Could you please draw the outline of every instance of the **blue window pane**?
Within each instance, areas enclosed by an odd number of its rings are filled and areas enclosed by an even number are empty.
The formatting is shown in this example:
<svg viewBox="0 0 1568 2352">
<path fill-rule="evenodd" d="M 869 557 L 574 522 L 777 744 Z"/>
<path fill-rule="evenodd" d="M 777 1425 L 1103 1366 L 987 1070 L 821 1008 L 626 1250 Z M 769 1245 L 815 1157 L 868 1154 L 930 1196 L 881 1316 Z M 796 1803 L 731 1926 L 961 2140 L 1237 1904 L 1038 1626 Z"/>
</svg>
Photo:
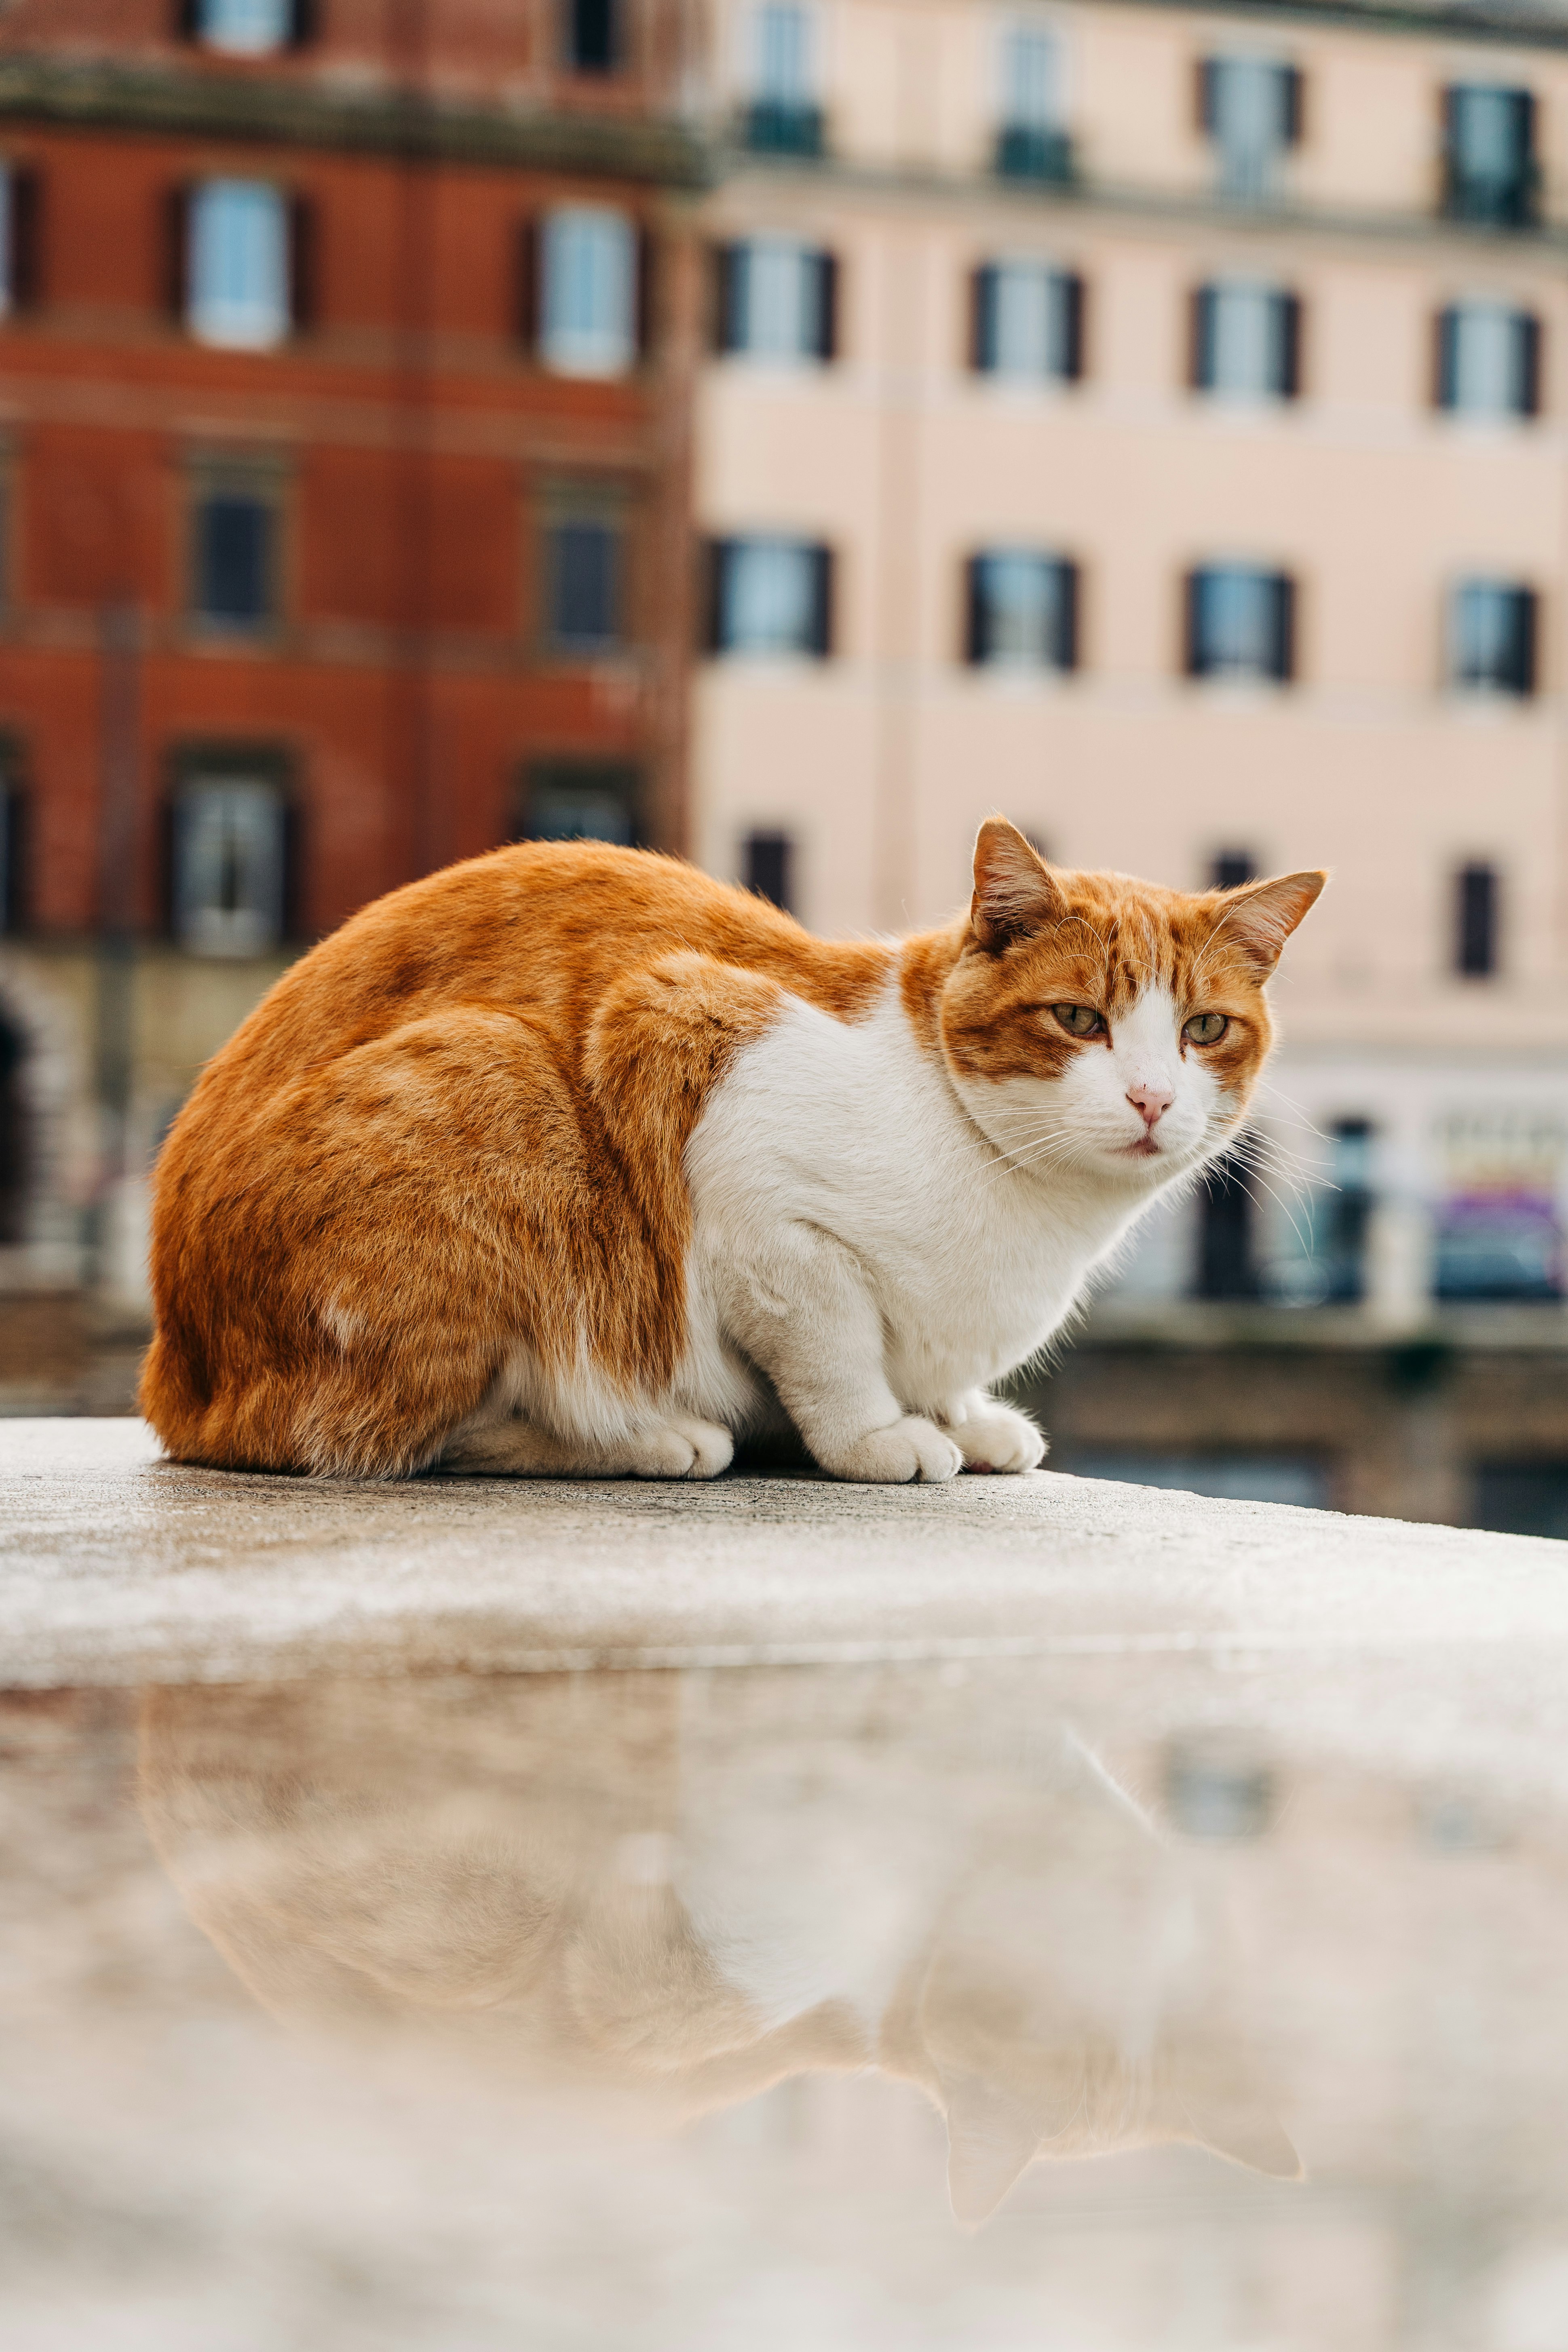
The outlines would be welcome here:
<svg viewBox="0 0 1568 2352">
<path fill-rule="evenodd" d="M 1218 151 L 1221 193 L 1244 203 L 1262 200 L 1272 193 L 1279 159 L 1290 142 L 1293 81 L 1289 67 L 1258 58 L 1232 58 L 1209 60 L 1205 73 L 1207 127 Z"/>
<path fill-rule="evenodd" d="M 215 179 L 193 191 L 189 227 L 188 323 L 196 339 L 223 348 L 268 349 L 282 340 L 289 328 L 287 210 L 282 193 L 269 184 Z"/>
<path fill-rule="evenodd" d="M 204 46 L 234 55 L 261 55 L 286 46 L 292 31 L 293 0 L 199 0 L 197 34 Z"/>
<path fill-rule="evenodd" d="M 1282 681 L 1290 676 L 1292 585 L 1285 576 L 1240 565 L 1204 569 L 1190 576 L 1188 668 L 1193 675 L 1208 677 Z"/>
<path fill-rule="evenodd" d="M 182 943 L 192 952 L 216 957 L 244 957 L 263 953 L 277 943 L 282 932 L 284 878 L 284 810 L 280 793 L 270 783 L 243 780 L 216 780 L 192 783 L 182 793 L 175 808 L 174 896 L 175 929 Z"/>
<path fill-rule="evenodd" d="M 197 517 L 196 610 L 203 617 L 237 627 L 256 626 L 271 616 L 271 541 L 273 517 L 269 507 L 262 499 L 234 494 L 217 494 L 202 501 Z"/>
<path fill-rule="evenodd" d="M 571 206 L 552 211 L 545 219 L 542 246 L 542 352 L 547 365 L 557 373 L 584 377 L 609 377 L 624 373 L 633 362 L 636 341 L 636 238 L 628 216 L 609 207 Z"/>
<path fill-rule="evenodd" d="M 611 524 L 595 521 L 574 521 L 554 526 L 549 536 L 549 631 L 560 645 L 592 649 L 612 646 L 619 637 L 619 534 Z"/>
<path fill-rule="evenodd" d="M 718 642 L 721 650 L 766 657 L 826 652 L 824 604 L 826 551 L 804 541 L 770 536 L 727 541 L 719 551 Z"/>
<path fill-rule="evenodd" d="M 1057 558 L 1026 551 L 990 551 L 974 560 L 972 576 L 971 658 L 983 664 L 1030 668 L 1070 669 L 1074 659 L 1074 567 Z"/>
<path fill-rule="evenodd" d="M 1534 688 L 1535 598 L 1530 590 L 1507 583 L 1468 582 L 1457 589 L 1450 608 L 1450 674 L 1452 683 L 1462 688 L 1528 696 Z"/>
</svg>

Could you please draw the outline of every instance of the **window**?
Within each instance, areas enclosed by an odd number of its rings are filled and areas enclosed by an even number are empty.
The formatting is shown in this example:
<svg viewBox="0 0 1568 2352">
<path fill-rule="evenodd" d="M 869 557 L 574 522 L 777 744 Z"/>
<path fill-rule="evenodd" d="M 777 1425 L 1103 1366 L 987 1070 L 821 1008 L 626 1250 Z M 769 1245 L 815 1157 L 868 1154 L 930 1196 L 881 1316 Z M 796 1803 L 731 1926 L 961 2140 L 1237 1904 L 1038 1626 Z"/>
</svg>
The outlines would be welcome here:
<svg viewBox="0 0 1568 2352">
<path fill-rule="evenodd" d="M 1061 123 L 1058 48 L 1051 34 L 1043 26 L 1017 24 L 1005 34 L 1002 54 L 1002 103 L 995 159 L 997 171 L 1004 177 L 1056 183 L 1069 181 L 1072 173 L 1071 142 Z"/>
<path fill-rule="evenodd" d="M 721 277 L 719 341 L 721 351 L 777 362 L 832 359 L 837 344 L 837 268 L 834 255 L 791 239 L 765 236 L 721 248 L 719 260 Z"/>
<path fill-rule="evenodd" d="M 524 785 L 518 837 L 541 840 L 597 840 L 626 847 L 637 845 L 638 771 L 624 762 L 560 760 L 536 762 L 529 770 Z"/>
<path fill-rule="evenodd" d="M 1455 970 L 1464 977 L 1491 977 L 1499 969 L 1499 891 L 1497 872 L 1489 865 L 1475 863 L 1465 866 L 1455 877 Z"/>
<path fill-rule="evenodd" d="M 711 641 L 716 651 L 762 656 L 826 656 L 831 646 L 832 552 L 824 545 L 770 534 L 719 541 L 714 548 Z"/>
<path fill-rule="evenodd" d="M 312 37 L 310 0 L 185 0 L 184 28 L 187 37 L 216 51 L 242 56 L 264 55 L 288 46 L 300 46 Z"/>
<path fill-rule="evenodd" d="M 1201 126 L 1218 150 L 1220 193 L 1239 202 L 1265 202 L 1275 191 L 1280 158 L 1300 137 L 1301 86 L 1299 71 L 1288 65 L 1252 56 L 1205 59 L 1199 68 L 1199 110 Z"/>
<path fill-rule="evenodd" d="M 565 0 L 565 39 L 566 63 L 575 71 L 589 74 L 609 74 L 616 70 L 618 61 L 619 10 L 615 0 Z"/>
<path fill-rule="evenodd" d="M 823 115 L 815 95 L 810 17 L 806 9 L 784 0 L 769 0 L 753 16 L 752 98 L 745 116 L 745 141 L 754 151 L 805 156 L 819 155 L 823 147 Z"/>
<path fill-rule="evenodd" d="M 1082 279 L 1037 260 L 1016 259 L 986 264 L 975 271 L 973 285 L 972 359 L 975 371 L 1016 383 L 1077 382 L 1082 374 L 1084 294 Z"/>
<path fill-rule="evenodd" d="M 219 488 L 198 496 L 195 511 L 194 613 L 199 620 L 230 631 L 254 631 L 264 627 L 276 616 L 275 559 L 276 514 L 271 501 L 252 492 Z"/>
<path fill-rule="evenodd" d="M 265 953 L 277 946 L 283 934 L 285 866 L 285 807 L 277 784 L 262 779 L 227 775 L 217 777 L 193 776 L 178 793 L 174 810 L 173 922 L 178 941 L 191 953 L 217 958 L 245 958 Z"/>
<path fill-rule="evenodd" d="M 1451 216 L 1498 226 L 1528 226 L 1536 216 L 1539 174 L 1534 151 L 1535 101 L 1528 90 L 1479 85 L 1457 85 L 1444 92 L 1444 206 Z"/>
<path fill-rule="evenodd" d="M 604 653 L 620 643 L 622 633 L 622 551 L 620 529 L 608 519 L 570 518 L 556 521 L 546 530 L 546 634 L 561 649 L 587 654 Z"/>
<path fill-rule="evenodd" d="M 1491 581 L 1471 581 L 1461 583 L 1451 596 L 1449 617 L 1449 682 L 1460 690 L 1528 697 L 1534 691 L 1537 619 L 1535 593 L 1526 586 Z"/>
<path fill-rule="evenodd" d="M 1368 1250 L 1375 1196 L 1373 1186 L 1373 1129 L 1365 1118 L 1347 1118 L 1336 1121 L 1331 1131 L 1332 1189 L 1324 1205 L 1321 1234 L 1314 1234 L 1314 1255 L 1321 1256 L 1324 1301 L 1334 1303 L 1357 1303 L 1365 1296 Z"/>
<path fill-rule="evenodd" d="M 1211 862 L 1209 887 L 1218 890 L 1226 890 L 1241 887 L 1257 877 L 1258 867 L 1249 852 L 1233 849 L 1218 852 Z"/>
<path fill-rule="evenodd" d="M 793 911 L 793 879 L 794 843 L 789 834 L 774 831 L 757 831 L 747 835 L 744 846 L 744 887 L 785 911 Z"/>
<path fill-rule="evenodd" d="M 1537 318 L 1497 303 L 1472 301 L 1449 306 L 1438 317 L 1436 404 L 1444 410 L 1475 416 L 1531 416 L 1538 412 L 1541 331 Z"/>
<path fill-rule="evenodd" d="M 1254 1205 L 1243 1160 L 1227 1155 L 1205 1171 L 1201 1181 L 1197 1293 L 1205 1299 L 1237 1299 L 1256 1297 L 1259 1289 L 1254 1228 Z"/>
<path fill-rule="evenodd" d="M 187 326 L 197 340 L 220 348 L 266 350 L 283 341 L 290 326 L 289 221 L 285 194 L 270 183 L 213 179 L 191 191 L 186 226 L 184 306 Z"/>
<path fill-rule="evenodd" d="M 1192 378 L 1195 388 L 1217 395 L 1244 400 L 1292 399 L 1299 392 L 1300 305 L 1295 294 L 1252 281 L 1232 280 L 1204 286 L 1194 295 Z"/>
<path fill-rule="evenodd" d="M 41 182 L 36 171 L 26 167 L 0 165 L 0 317 L 25 310 L 36 305 L 39 293 Z"/>
<path fill-rule="evenodd" d="M 967 659 L 973 665 L 1070 671 L 1077 664 L 1077 566 L 1055 556 L 1021 551 L 983 552 L 970 561 L 967 577 Z"/>
<path fill-rule="evenodd" d="M 546 215 L 542 233 L 542 277 L 540 341 L 544 362 L 556 373 L 582 377 L 611 377 L 626 372 L 635 358 L 637 341 L 637 242 L 633 224 L 626 214 L 605 207 L 571 206 Z"/>
<path fill-rule="evenodd" d="M 1287 681 L 1293 674 L 1294 586 L 1287 575 L 1249 567 L 1226 566 L 1200 569 L 1188 575 L 1186 667 L 1189 675 L 1198 677 Z"/>
</svg>

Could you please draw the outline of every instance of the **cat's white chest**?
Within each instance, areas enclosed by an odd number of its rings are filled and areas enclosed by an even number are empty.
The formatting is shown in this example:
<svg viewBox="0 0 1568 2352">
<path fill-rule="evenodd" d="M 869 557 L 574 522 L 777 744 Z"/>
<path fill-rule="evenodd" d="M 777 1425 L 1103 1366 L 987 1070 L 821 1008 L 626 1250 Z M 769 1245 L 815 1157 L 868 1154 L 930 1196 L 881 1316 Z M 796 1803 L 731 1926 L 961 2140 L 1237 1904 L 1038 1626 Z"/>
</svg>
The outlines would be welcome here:
<svg viewBox="0 0 1568 2352">
<path fill-rule="evenodd" d="M 1016 1182 L 959 1104 L 939 1064 L 920 1047 L 893 988 L 866 1023 L 847 1027 L 803 1004 L 792 1004 L 765 1035 L 745 1048 L 707 1106 L 686 1157 L 694 1205 L 693 1295 L 719 1301 L 749 1262 L 766 1259 L 770 1229 L 789 1222 L 834 1238 L 858 1269 L 882 1320 L 889 1379 L 905 1400 L 930 1404 L 995 1376 L 1039 1347 L 1069 1307 L 1099 1248 L 1110 1239 L 1066 1208 L 1056 1215 L 1045 1187 Z"/>
</svg>

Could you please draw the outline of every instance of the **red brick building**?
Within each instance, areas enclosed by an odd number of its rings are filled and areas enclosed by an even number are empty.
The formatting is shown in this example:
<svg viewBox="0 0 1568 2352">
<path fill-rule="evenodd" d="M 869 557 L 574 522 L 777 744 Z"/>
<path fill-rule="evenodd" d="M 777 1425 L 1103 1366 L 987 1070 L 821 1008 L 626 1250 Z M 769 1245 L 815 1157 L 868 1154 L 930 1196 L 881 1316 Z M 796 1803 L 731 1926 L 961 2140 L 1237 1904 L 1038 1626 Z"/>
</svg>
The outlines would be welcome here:
<svg viewBox="0 0 1568 2352">
<path fill-rule="evenodd" d="M 675 105 L 686 58 L 674 0 L 23 0 L 0 20 L 0 759 L 5 772 L 5 940 L 0 942 L 0 1244 L 14 1283 L 74 1279 L 84 1230 L 112 1257 L 115 1217 L 133 1261 L 136 1179 L 195 1069 L 289 954 L 369 898 L 432 866 L 529 832 L 590 831 L 674 846 L 684 841 L 682 728 L 688 644 L 688 415 L 696 276 L 678 199 L 700 169 Z"/>
</svg>

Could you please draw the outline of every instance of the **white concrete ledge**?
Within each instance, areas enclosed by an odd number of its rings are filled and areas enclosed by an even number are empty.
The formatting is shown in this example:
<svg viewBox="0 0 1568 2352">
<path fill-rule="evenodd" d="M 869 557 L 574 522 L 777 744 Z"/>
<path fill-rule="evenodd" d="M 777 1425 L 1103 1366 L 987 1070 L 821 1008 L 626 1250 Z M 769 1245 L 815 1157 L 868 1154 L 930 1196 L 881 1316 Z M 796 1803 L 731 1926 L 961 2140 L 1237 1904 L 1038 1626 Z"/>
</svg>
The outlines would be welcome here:
<svg viewBox="0 0 1568 2352">
<path fill-rule="evenodd" d="M 1550 1658 L 1543 1706 L 1562 1688 L 1568 1636 L 1568 1547 L 1525 1538 L 1365 1519 L 1066 1477 L 963 1478 L 943 1487 L 857 1487 L 808 1479 L 737 1477 L 711 1485 L 446 1480 L 354 1484 L 209 1473 L 161 1464 L 154 1440 L 134 1421 L 16 1421 L 0 1424 L 0 1681 L 14 1687 L 475 1667 L 491 1671 L 1003 1657 L 1240 1656 L 1516 1652 L 1526 1682 Z"/>
</svg>

